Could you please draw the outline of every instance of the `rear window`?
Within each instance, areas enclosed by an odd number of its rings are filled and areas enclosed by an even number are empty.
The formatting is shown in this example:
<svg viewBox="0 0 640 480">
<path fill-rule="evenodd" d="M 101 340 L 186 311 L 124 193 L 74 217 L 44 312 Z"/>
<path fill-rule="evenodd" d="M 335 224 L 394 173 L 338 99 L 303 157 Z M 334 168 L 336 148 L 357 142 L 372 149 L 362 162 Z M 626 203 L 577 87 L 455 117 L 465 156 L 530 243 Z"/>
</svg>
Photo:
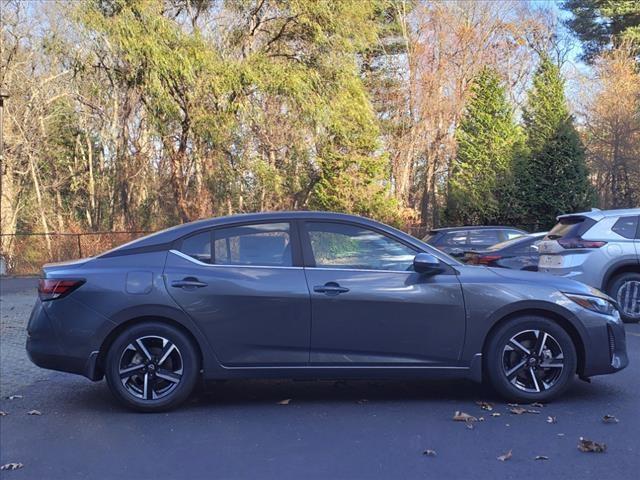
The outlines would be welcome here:
<svg viewBox="0 0 640 480">
<path fill-rule="evenodd" d="M 545 239 L 550 240 L 555 240 L 563 238 L 579 237 L 583 234 L 597 222 L 587 217 L 567 217 L 561 219 L 551 230 Z"/>
<path fill-rule="evenodd" d="M 623 217 L 619 218 L 612 228 L 613 232 L 625 238 L 630 239 L 635 239 L 638 226 L 638 216 L 631 216 L 629 217 Z"/>
</svg>

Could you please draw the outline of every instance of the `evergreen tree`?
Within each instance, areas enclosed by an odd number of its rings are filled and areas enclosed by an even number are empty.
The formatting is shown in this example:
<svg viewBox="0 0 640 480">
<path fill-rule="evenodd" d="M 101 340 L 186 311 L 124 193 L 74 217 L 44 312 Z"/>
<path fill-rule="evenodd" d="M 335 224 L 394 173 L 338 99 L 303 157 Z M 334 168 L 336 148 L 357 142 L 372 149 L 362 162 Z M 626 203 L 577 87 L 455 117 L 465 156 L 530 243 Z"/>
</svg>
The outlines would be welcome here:
<svg viewBox="0 0 640 480">
<path fill-rule="evenodd" d="M 449 181 L 449 192 L 447 209 L 445 214 L 449 223 L 462 224 L 484 224 L 499 223 L 506 218 L 509 208 L 511 170 L 515 150 L 520 142 L 521 134 L 513 119 L 513 110 L 506 97 L 506 92 L 496 71 L 486 67 L 478 75 L 471 88 L 471 98 L 456 133 L 458 148 Z"/>
<path fill-rule="evenodd" d="M 636 47 L 640 46 L 640 2 L 636 0 L 565 0 L 562 4 L 562 8 L 571 12 L 573 16 L 565 21 L 570 30 L 581 40 L 583 48 L 583 58 L 592 63 L 602 51 L 608 49 L 611 45 L 616 46 L 625 41 L 634 43 Z"/>
<path fill-rule="evenodd" d="M 532 87 L 523 114 L 526 142 L 526 151 L 517 160 L 514 171 L 518 197 L 518 205 L 525 223 L 543 228 L 549 228 L 554 224 L 556 215 L 582 210 L 589 208 L 594 198 L 593 189 L 589 182 L 583 145 L 574 126 L 573 119 L 569 112 L 564 92 L 564 83 L 558 67 L 550 61 L 548 57 L 543 57 L 535 75 Z"/>
</svg>

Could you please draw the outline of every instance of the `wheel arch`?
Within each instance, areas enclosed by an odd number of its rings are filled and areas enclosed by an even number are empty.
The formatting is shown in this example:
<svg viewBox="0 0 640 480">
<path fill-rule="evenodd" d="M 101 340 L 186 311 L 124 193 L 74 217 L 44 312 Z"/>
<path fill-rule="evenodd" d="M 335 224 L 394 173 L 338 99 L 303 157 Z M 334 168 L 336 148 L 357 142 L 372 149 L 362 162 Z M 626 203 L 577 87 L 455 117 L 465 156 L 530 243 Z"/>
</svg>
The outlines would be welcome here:
<svg viewBox="0 0 640 480">
<path fill-rule="evenodd" d="M 218 369 L 220 365 L 207 339 L 194 323 L 182 312 L 169 307 L 154 305 L 147 305 L 124 310 L 113 317 L 114 326 L 104 337 L 99 347 L 94 369 L 94 376 L 99 379 L 104 371 L 104 362 L 108 351 L 114 340 L 124 331 L 134 325 L 148 321 L 160 322 L 178 328 L 192 340 L 196 348 L 200 363 L 200 368 L 208 371 Z"/>
<path fill-rule="evenodd" d="M 603 278 L 601 287 L 604 292 L 607 292 L 613 281 L 617 276 L 626 273 L 640 273 L 640 263 L 637 261 L 632 261 L 628 261 L 620 262 L 613 265 L 608 268 Z"/>
<path fill-rule="evenodd" d="M 586 359 L 586 353 L 584 341 L 580 333 L 572 321 L 565 316 L 558 312 L 538 307 L 534 307 L 513 311 L 503 316 L 493 323 L 486 335 L 482 347 L 483 360 L 482 367 L 484 371 L 487 354 L 487 350 L 490 340 L 497 330 L 514 319 L 526 316 L 539 316 L 553 321 L 566 331 L 573 343 L 576 350 L 577 358 L 577 374 L 581 375 L 584 370 Z"/>
</svg>

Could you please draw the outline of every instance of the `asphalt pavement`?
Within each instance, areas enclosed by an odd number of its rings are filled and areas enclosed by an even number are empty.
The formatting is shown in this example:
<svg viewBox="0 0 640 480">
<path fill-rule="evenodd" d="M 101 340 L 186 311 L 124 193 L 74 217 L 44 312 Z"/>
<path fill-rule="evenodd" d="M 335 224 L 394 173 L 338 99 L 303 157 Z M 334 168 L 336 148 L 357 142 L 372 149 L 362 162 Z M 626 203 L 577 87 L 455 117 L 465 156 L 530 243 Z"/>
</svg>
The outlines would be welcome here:
<svg viewBox="0 0 640 480">
<path fill-rule="evenodd" d="M 516 414 L 489 390 L 467 381 L 349 381 L 345 382 L 233 381 L 208 385 L 179 410 L 158 414 L 139 414 L 126 411 L 112 400 L 105 382 L 94 383 L 81 377 L 37 369 L 24 356 L 24 328 L 34 296 L 34 281 L 4 279 L 0 304 L 2 362 L 0 380 L 3 389 L 0 409 L 8 414 L 0 417 L 0 464 L 22 463 L 22 469 L 0 472 L 2 479 L 260 479 L 267 478 L 290 479 L 512 479 L 636 479 L 640 465 L 640 325 L 626 326 L 631 365 L 619 374 L 594 378 L 590 384 L 577 380 L 561 399 L 543 406 L 524 406 L 539 413 Z M 579 436 L 607 444 L 606 453 L 582 453 L 577 447 Z M 456 410 L 484 419 L 470 423 L 452 421 Z M 493 410 L 483 410 L 477 401 L 491 402 Z M 614 415 L 619 422 L 604 423 L 603 415 Z M 502 462 L 497 457 L 511 451 L 511 458 Z M 426 449 L 435 451 L 435 455 L 423 455 Z M 33 409 L 42 415 L 27 415 Z"/>
</svg>

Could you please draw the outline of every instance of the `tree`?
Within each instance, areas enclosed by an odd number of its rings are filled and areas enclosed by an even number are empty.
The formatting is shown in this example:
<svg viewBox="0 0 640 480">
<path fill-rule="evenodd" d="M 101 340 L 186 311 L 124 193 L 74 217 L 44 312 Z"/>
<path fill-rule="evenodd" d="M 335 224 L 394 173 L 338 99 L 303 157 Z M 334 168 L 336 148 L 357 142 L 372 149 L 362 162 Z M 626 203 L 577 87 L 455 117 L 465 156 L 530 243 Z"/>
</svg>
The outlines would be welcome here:
<svg viewBox="0 0 640 480">
<path fill-rule="evenodd" d="M 583 44 L 584 58 L 592 63 L 602 51 L 611 47 L 618 45 L 623 41 L 634 42 L 636 46 L 640 44 L 640 3 L 636 0 L 566 0 L 563 4 L 563 8 L 573 13 L 573 18 L 566 21 L 567 26 L 572 30 Z"/>
<path fill-rule="evenodd" d="M 510 177 L 514 154 L 521 139 L 521 133 L 513 118 L 513 110 L 506 97 L 506 92 L 496 71 L 490 68 L 484 68 L 474 80 L 471 89 L 471 96 L 456 132 L 457 154 L 452 166 L 449 182 L 448 203 L 446 213 L 447 222 L 453 224 L 484 224 L 501 223 L 509 209 Z"/>
<path fill-rule="evenodd" d="M 587 162 L 593 174 L 593 180 L 596 186 L 600 205 L 606 208 L 630 208 L 640 205 L 640 74 L 629 43 L 624 42 L 621 46 L 602 55 L 595 63 L 596 80 L 599 86 L 593 95 L 586 95 L 585 128 L 585 139 L 587 151 Z"/>
<path fill-rule="evenodd" d="M 558 67 L 543 55 L 535 76 L 523 113 L 523 120 L 526 139 L 526 149 L 516 161 L 514 170 L 518 202 L 516 204 L 523 220 L 521 223 L 542 228 L 549 228 L 554 224 L 556 215 L 587 209 L 593 203 L 593 190 L 589 181 L 585 158 L 584 147 L 575 128 L 572 117 L 569 112 L 564 92 L 564 83 Z"/>
</svg>

